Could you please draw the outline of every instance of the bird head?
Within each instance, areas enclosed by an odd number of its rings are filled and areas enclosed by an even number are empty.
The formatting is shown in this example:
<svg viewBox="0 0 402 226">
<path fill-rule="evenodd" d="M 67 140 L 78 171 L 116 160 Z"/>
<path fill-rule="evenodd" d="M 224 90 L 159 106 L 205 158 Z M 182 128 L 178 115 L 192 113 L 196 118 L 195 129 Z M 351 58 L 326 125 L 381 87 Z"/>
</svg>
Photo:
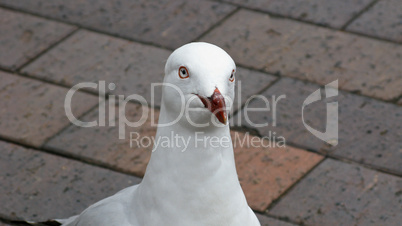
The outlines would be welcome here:
<svg viewBox="0 0 402 226">
<path fill-rule="evenodd" d="M 201 126 L 209 126 L 211 122 L 213 125 L 224 126 L 228 124 L 228 113 L 233 105 L 235 76 L 236 67 L 232 58 L 222 49 L 212 44 L 201 42 L 196 42 L 187 44 L 175 50 L 168 58 L 165 68 L 165 74 L 163 92 L 162 98 L 166 109 L 175 115 L 180 114 L 181 119 L 194 125 Z"/>
</svg>

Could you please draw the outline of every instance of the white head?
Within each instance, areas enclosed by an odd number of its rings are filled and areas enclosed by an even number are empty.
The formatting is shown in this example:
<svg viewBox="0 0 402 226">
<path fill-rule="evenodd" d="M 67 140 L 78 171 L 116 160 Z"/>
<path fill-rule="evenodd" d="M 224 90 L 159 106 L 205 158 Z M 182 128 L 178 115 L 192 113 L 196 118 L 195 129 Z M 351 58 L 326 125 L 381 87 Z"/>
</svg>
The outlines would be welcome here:
<svg viewBox="0 0 402 226">
<path fill-rule="evenodd" d="M 234 98 L 234 84 L 235 80 L 234 75 L 236 68 L 234 61 L 224 50 L 212 44 L 201 42 L 196 42 L 187 44 L 175 50 L 168 59 L 165 68 L 165 74 L 164 83 L 173 85 L 164 86 L 162 100 L 167 111 L 166 113 L 176 118 L 183 111 L 185 111 L 179 122 L 183 122 L 193 124 L 205 124 L 222 126 L 227 124 L 227 114 L 232 106 Z"/>
</svg>

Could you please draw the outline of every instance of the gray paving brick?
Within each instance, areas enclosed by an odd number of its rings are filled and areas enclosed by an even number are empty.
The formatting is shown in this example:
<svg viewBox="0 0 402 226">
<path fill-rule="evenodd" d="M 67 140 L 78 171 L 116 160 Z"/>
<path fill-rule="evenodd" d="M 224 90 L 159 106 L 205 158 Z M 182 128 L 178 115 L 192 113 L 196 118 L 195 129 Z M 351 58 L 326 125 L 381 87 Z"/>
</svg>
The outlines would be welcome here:
<svg viewBox="0 0 402 226">
<path fill-rule="evenodd" d="M 267 15 L 250 11 L 242 10 L 234 15 L 207 35 L 203 40 L 217 44 L 225 49 L 238 63 L 258 69 L 262 69 L 270 73 L 303 79 L 324 85 L 334 80 L 339 79 L 340 88 L 346 90 L 360 93 L 369 96 L 387 100 L 391 100 L 401 95 L 402 80 L 400 76 L 402 69 L 402 64 L 398 63 L 402 58 L 402 46 L 395 44 L 387 43 L 362 37 L 285 19 L 271 18 Z"/>
<path fill-rule="evenodd" d="M 7 69 L 14 70 L 42 51 L 46 49 L 52 44 L 56 42 L 74 30 L 75 27 L 56 22 L 20 13 L 16 13 L 11 11 L 0 8 L 0 66 Z"/>
<path fill-rule="evenodd" d="M 88 128 L 72 125 L 45 144 L 45 147 L 53 149 L 66 154 L 73 155 L 93 161 L 108 165 L 114 168 L 137 175 L 141 177 L 143 176 L 151 154 L 153 143 L 148 140 L 149 137 L 154 137 L 156 132 L 156 124 L 158 121 L 159 111 L 155 110 L 154 124 L 152 127 L 151 108 L 146 122 L 141 127 L 131 127 L 123 125 L 126 134 L 123 139 L 119 139 L 119 123 L 118 110 L 116 106 L 115 110 L 116 120 L 115 126 L 109 125 L 109 112 L 107 107 L 105 117 L 106 121 L 105 126 L 87 127 Z M 135 122 L 139 121 L 142 115 L 142 105 L 129 103 L 126 108 L 126 118 L 131 122 Z M 99 120 L 99 108 L 84 116 L 81 120 L 85 122 Z M 130 132 L 136 133 L 132 135 L 133 140 L 130 144 Z"/>
<path fill-rule="evenodd" d="M 232 111 L 240 109 L 241 105 L 246 103 L 248 99 L 253 95 L 261 91 L 277 79 L 277 77 L 261 72 L 240 67 L 237 67 L 236 75 L 235 97 Z"/>
<path fill-rule="evenodd" d="M 33 76 L 69 86 L 82 82 L 99 82 L 99 80 L 105 80 L 107 85 L 111 82 L 116 83 L 116 90 L 105 90 L 115 94 L 123 94 L 127 96 L 135 93 L 145 97 L 148 103 L 152 103 L 151 88 L 151 83 L 163 82 L 163 73 L 164 64 L 171 51 L 156 48 L 86 31 L 80 31 L 61 44 L 50 51 L 28 66 L 23 69 L 23 72 Z M 234 110 L 240 107 L 239 103 L 244 104 L 247 100 L 247 98 L 261 90 L 275 80 L 274 76 L 264 73 L 239 67 L 236 73 L 237 85 L 237 90 L 236 95 L 242 98 L 235 98 Z M 161 91 L 158 86 L 155 93 L 155 102 L 151 105 L 160 106 L 160 101 Z M 90 90 L 96 92 L 96 90 Z"/>
<path fill-rule="evenodd" d="M 125 175 L 89 165 L 33 150 L 0 141 L 0 176 L 2 183 L 0 201 L 3 205 L 0 209 L 0 214 L 13 218 L 17 217 L 32 220 L 46 220 L 50 218 L 65 218 L 79 213 L 91 204 L 101 199 L 111 195 L 128 186 L 139 183 L 141 179 L 131 176 Z"/>
<path fill-rule="evenodd" d="M 106 90 L 110 93 L 127 96 L 135 93 L 145 97 L 148 103 L 151 103 L 151 83 L 160 83 L 163 81 L 164 69 L 164 65 L 171 51 L 169 51 L 150 46 L 135 43 L 112 37 L 81 30 L 65 41 L 23 69 L 23 72 L 32 76 L 52 81 L 56 83 L 72 86 L 81 82 L 93 82 L 97 83 L 101 80 L 106 81 Z M 160 105 L 161 88 L 157 87 L 155 94 L 155 105 Z M 117 86 L 113 91 L 108 89 L 107 85 L 112 82 Z M 90 90 L 94 92 L 99 92 L 92 89 Z"/>
<path fill-rule="evenodd" d="M 229 5 L 211 1 L 195 1 L 177 0 L 173 1 L 165 0 L 152 1 L 142 0 L 138 1 L 122 0 L 102 0 L 80 1 L 82 0 L 58 1 L 37 0 L 35 1 L 13 0 L 1 0 L 0 3 L 7 6 L 25 10 L 61 20 L 79 24 L 83 26 L 143 41 L 157 44 L 172 48 L 176 48 L 195 39 L 209 28 L 235 9 L 235 7 Z"/>
<path fill-rule="evenodd" d="M 339 138 L 338 145 L 334 147 L 325 143 L 310 133 L 303 124 L 301 112 L 303 103 L 310 94 L 319 89 L 318 85 L 287 78 L 283 78 L 262 94 L 269 100 L 270 110 L 256 111 L 248 111 L 247 116 L 251 122 L 245 121 L 245 110 L 239 112 L 233 119 L 234 124 L 257 129 L 262 136 L 269 136 L 278 140 L 279 136 L 284 136 L 288 144 L 294 144 L 303 147 L 331 153 L 398 172 L 402 174 L 402 155 L 400 151 L 402 146 L 402 136 L 401 132 L 402 124 L 402 108 L 399 106 L 344 92 L 339 92 L 339 96 L 324 100 L 318 101 L 306 106 L 304 110 L 304 117 L 306 124 L 319 131 L 326 132 L 326 103 L 337 101 L 339 106 Z M 265 103 L 260 99 L 256 99 L 250 103 L 249 108 L 265 108 Z M 273 103 L 272 98 L 275 94 L 275 100 L 281 95 L 286 95 L 286 98 L 279 100 L 276 105 L 276 114 L 273 114 Z M 269 123 L 259 128 L 250 123 L 259 124 Z M 276 115 L 276 126 L 272 126 Z"/>
<path fill-rule="evenodd" d="M 248 1 L 240 0 L 227 0 L 227 1 L 242 5 L 253 9 L 262 10 L 281 15 L 302 20 L 332 27 L 338 28 L 342 27 L 345 23 L 362 10 L 366 6 L 373 0 L 359 0 L 355 1 L 343 0 L 331 1 L 311 0 L 307 1 L 301 0 L 246 0 Z"/>
<path fill-rule="evenodd" d="M 70 123 L 66 115 L 64 107 L 65 97 L 68 90 L 57 86 L 11 74 L 0 72 L 0 99 L 3 101 L 0 101 L 0 136 L 9 139 L 38 147 L 42 145 L 44 141 L 48 139 Z M 71 109 L 75 117 L 80 116 L 98 103 L 98 98 L 89 94 L 79 93 L 75 93 L 72 100 Z"/>
<path fill-rule="evenodd" d="M 279 220 L 269 217 L 260 214 L 256 214 L 261 224 L 261 226 L 292 226 L 295 224 L 293 224 Z"/>
<path fill-rule="evenodd" d="M 274 206 L 270 213 L 302 222 L 309 225 L 399 225 L 402 220 L 401 211 L 402 193 L 402 179 L 394 176 L 381 173 L 355 165 L 348 164 L 333 160 L 327 159 L 305 178 L 292 190 Z"/>
<path fill-rule="evenodd" d="M 401 20 L 402 16 L 402 11 L 401 2 L 398 0 L 381 0 L 376 3 L 373 7 L 359 17 L 348 26 L 347 30 L 365 34 L 368 35 L 386 39 L 401 43 L 402 43 L 402 24 Z"/>
</svg>

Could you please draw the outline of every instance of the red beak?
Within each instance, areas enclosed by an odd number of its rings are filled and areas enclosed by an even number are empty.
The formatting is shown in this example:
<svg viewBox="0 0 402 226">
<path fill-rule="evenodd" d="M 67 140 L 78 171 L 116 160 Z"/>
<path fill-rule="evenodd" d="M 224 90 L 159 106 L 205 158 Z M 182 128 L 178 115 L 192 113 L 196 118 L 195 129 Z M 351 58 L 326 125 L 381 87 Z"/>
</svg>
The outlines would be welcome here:
<svg viewBox="0 0 402 226">
<path fill-rule="evenodd" d="M 209 109 L 217 118 L 221 123 L 226 124 L 227 122 L 227 117 L 225 101 L 223 96 L 220 92 L 218 88 L 217 87 L 211 97 L 206 98 L 199 95 L 197 95 L 201 100 L 205 107 Z"/>
</svg>

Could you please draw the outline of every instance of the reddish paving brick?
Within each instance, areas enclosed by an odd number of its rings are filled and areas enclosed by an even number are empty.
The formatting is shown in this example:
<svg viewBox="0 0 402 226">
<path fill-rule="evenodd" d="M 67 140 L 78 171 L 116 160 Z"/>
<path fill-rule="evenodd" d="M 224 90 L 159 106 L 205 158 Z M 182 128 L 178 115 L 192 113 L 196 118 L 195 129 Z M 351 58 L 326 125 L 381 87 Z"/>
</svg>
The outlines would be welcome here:
<svg viewBox="0 0 402 226">
<path fill-rule="evenodd" d="M 341 27 L 349 20 L 358 13 L 373 0 L 359 0 L 355 1 L 343 0 L 331 1 L 311 0 L 307 1 L 301 0 L 253 0 L 249 1 L 237 0 L 226 0 L 228 1 L 258 10 L 262 10 L 281 15 L 306 21 L 337 28 Z"/>
<path fill-rule="evenodd" d="M 50 218 L 65 218 L 79 213 L 91 204 L 101 199 L 111 195 L 128 186 L 139 183 L 141 179 L 131 176 L 125 175 L 89 165 L 33 150 L 28 149 L 12 144 L 0 142 L 0 176 L 2 183 L 0 187 L 2 208 L 0 210 L 0 214 L 12 218 L 17 217 L 32 220 L 46 220 Z"/>
<path fill-rule="evenodd" d="M 128 96 L 135 93 L 141 95 L 151 104 L 151 83 L 162 83 L 164 72 L 163 68 L 170 51 L 135 43 L 112 37 L 81 30 L 65 41 L 23 69 L 23 72 L 33 76 L 41 78 L 69 86 L 82 82 L 93 82 L 97 83 L 101 80 L 105 80 L 107 85 L 112 82 L 116 84 L 115 90 L 111 90 L 106 86 L 106 91 L 110 93 Z M 157 86 L 154 105 L 159 105 L 161 93 Z"/>
<path fill-rule="evenodd" d="M 327 159 L 315 169 L 284 197 L 280 201 L 270 212 L 270 213 L 302 222 L 308 225 L 399 225 L 402 220 L 401 210 L 402 192 L 402 179 L 398 177 L 381 173 L 355 165 L 348 164 L 333 160 Z"/>
<path fill-rule="evenodd" d="M 240 182 L 245 193 L 248 203 L 252 209 L 259 211 L 265 211 L 269 204 L 276 199 L 294 183 L 324 158 L 319 155 L 299 149 L 288 146 L 287 147 L 281 146 L 279 147 L 274 143 L 267 140 L 261 140 L 248 134 L 237 132 L 232 132 L 231 136 L 234 141 L 236 166 Z M 255 141 L 256 146 L 252 146 Z"/>
<path fill-rule="evenodd" d="M 261 226 L 292 226 L 295 224 L 293 224 L 279 220 L 269 217 L 260 214 L 256 214 L 261 224 Z"/>
<path fill-rule="evenodd" d="M 259 111 L 247 111 L 248 123 L 246 119 L 244 110 L 237 114 L 232 120 L 235 125 L 241 125 L 256 129 L 263 136 L 285 137 L 287 143 L 294 144 L 319 151 L 324 151 L 391 170 L 402 173 L 402 154 L 400 150 L 402 143 L 400 131 L 402 127 L 402 108 L 399 106 L 339 91 L 339 96 L 326 100 L 317 101 L 305 107 L 304 114 L 306 124 L 319 131 L 325 131 L 326 117 L 326 103 L 338 102 L 339 110 L 339 134 L 338 145 L 334 147 L 325 143 L 310 133 L 303 124 L 301 112 L 303 103 L 310 94 L 319 89 L 317 85 L 288 78 L 283 78 L 262 94 L 269 100 L 270 110 Z M 265 108 L 265 103 L 260 99 L 254 99 L 247 108 Z M 281 95 L 286 95 L 286 98 L 279 100 L 276 105 L 276 114 L 274 114 L 272 96 L 276 95 L 276 99 Z M 250 123 L 259 124 L 269 123 L 259 128 Z M 276 126 L 273 126 L 274 116 L 276 116 Z"/>
<path fill-rule="evenodd" d="M 164 0 L 152 1 L 142 0 L 138 1 L 122 0 L 104 0 L 95 2 L 91 1 L 72 0 L 63 2 L 57 1 L 38 0 L 34 1 L 14 0 L 1 0 L 0 3 L 12 7 L 74 23 L 87 27 L 147 42 L 153 43 L 171 48 L 176 48 L 195 39 L 235 9 L 234 6 L 211 1 L 192 1 L 180 0 L 172 1 Z"/>
<path fill-rule="evenodd" d="M 74 27 L 60 23 L 20 13 L 16 13 L 11 11 L 0 8 L 0 22 L 3 26 L 0 26 L 0 66 L 12 70 L 16 69 L 22 65 L 30 59 L 49 47 L 52 44 L 64 37 L 75 29 Z"/>
<path fill-rule="evenodd" d="M 99 127 L 99 126 L 85 128 L 72 125 L 56 136 L 47 143 L 45 147 L 92 161 L 108 165 L 116 169 L 137 175 L 143 177 L 154 144 L 147 138 L 155 136 L 156 130 L 156 124 L 158 121 L 159 111 L 154 109 L 150 109 L 148 117 L 144 124 L 139 127 L 134 127 L 124 126 L 126 135 L 123 139 L 119 139 L 119 131 L 118 116 L 114 127 L 107 123 L 109 116 L 109 111 L 106 112 L 106 126 Z M 142 115 L 142 106 L 138 104 L 133 104 L 129 103 L 126 108 L 126 117 L 131 122 L 138 122 Z M 97 109 L 83 117 L 82 121 L 87 122 L 97 120 L 99 123 L 99 109 Z M 130 142 L 130 133 L 132 132 L 133 142 Z M 154 120 L 152 120 L 151 111 L 154 111 Z M 115 111 L 117 116 L 118 110 L 116 106 Z"/>
<path fill-rule="evenodd" d="M 38 147 L 46 140 L 70 123 L 66 115 L 64 107 L 65 96 L 68 90 L 64 88 L 11 74 L 0 72 L 0 77 L 1 81 L 0 86 L 0 115 L 0 136 L 9 139 Z M 98 97 L 78 92 L 73 97 L 71 107 L 74 116 L 77 117 L 81 115 L 97 104 Z"/>
<path fill-rule="evenodd" d="M 241 106 L 241 105 L 246 103 L 249 97 L 261 91 L 277 79 L 276 77 L 265 73 L 240 67 L 237 67 L 235 77 L 236 75 L 235 97 L 233 106 L 232 111 L 238 110 Z"/>
<path fill-rule="evenodd" d="M 258 69 L 262 69 L 268 72 L 310 81 L 323 85 L 339 78 L 339 85 L 341 89 L 360 93 L 369 96 L 387 100 L 392 100 L 402 94 L 402 80 L 399 75 L 402 70 L 402 64 L 398 63 L 402 60 L 402 46 L 395 44 L 387 43 L 337 31 L 280 18 L 271 18 L 267 15 L 259 13 L 242 10 L 235 14 L 207 35 L 203 40 L 222 46 L 238 63 Z M 230 38 L 226 35 L 230 33 Z"/>
<path fill-rule="evenodd" d="M 386 39 L 401 43 L 402 43 L 402 25 L 401 21 L 402 15 L 402 11 L 401 2 L 398 0 L 381 0 L 376 3 L 373 7 L 359 17 L 348 26 L 347 30 L 365 34 L 368 35 Z"/>
</svg>

